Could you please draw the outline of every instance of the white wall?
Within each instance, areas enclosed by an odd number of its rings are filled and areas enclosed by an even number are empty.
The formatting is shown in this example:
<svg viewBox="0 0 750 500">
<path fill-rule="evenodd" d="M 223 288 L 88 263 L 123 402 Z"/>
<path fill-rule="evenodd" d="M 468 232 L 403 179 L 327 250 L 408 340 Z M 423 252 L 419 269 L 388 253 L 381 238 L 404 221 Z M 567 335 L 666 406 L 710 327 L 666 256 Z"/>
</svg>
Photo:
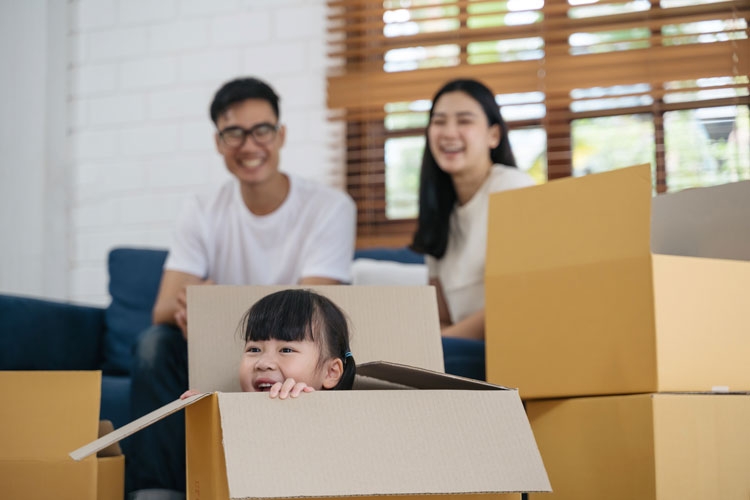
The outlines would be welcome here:
<svg viewBox="0 0 750 500">
<path fill-rule="evenodd" d="M 214 150 L 208 107 L 214 92 L 225 80 L 242 75 L 255 75 L 269 82 L 281 96 L 281 119 L 288 129 L 286 145 L 282 151 L 282 169 L 338 186 L 344 183 L 339 149 L 332 149 L 340 132 L 326 124 L 325 89 L 325 4 L 323 0 L 71 0 L 65 4 L 68 16 L 68 134 L 70 185 L 66 236 L 70 243 L 64 296 L 83 303 L 107 303 L 106 253 L 114 246 L 168 247 L 170 241 L 173 222 L 186 194 L 227 179 L 223 164 Z M 15 173 L 5 185 L 6 156 L 3 151 L 3 194 L 26 196 L 24 185 L 53 181 L 38 150 L 17 147 L 16 157 L 28 154 L 33 167 L 20 178 Z M 40 295 L 49 295 L 42 284 L 48 276 L 37 267 L 39 256 L 17 261 L 18 278 L 35 282 L 27 291 Z M 15 32 L 3 35 L 3 47 L 9 43 L 25 57 L 31 50 L 11 35 L 25 29 L 6 19 L 6 11 L 32 10 L 27 2 L 5 1 L 2 8 L 3 28 L 14 27 Z M 36 200 L 15 222 L 2 215 L 3 239 L 10 229 L 43 224 L 47 214 Z M 18 125 L 3 112 L 3 142 L 7 124 Z M 34 75 L 45 71 L 43 61 L 35 61 Z M 5 261 L 14 254 L 1 248 L 0 261 Z M 59 0 L 35 0 L 39 8 Z M 29 114 L 22 102 L 13 111 Z M 4 290 L 23 290 L 15 282 Z M 35 200 L 42 197 L 36 188 L 30 197 Z M 24 40 L 44 39 L 42 33 Z M 10 59 L 3 51 L 2 63 Z M 43 121 L 32 117 L 34 125 Z"/>
<path fill-rule="evenodd" d="M 9 1 L 0 1 L 0 107 L 2 114 L 0 123 L 0 292 L 66 298 L 68 289 L 68 253 L 67 208 L 69 196 L 69 166 L 66 150 L 66 69 L 67 5 L 65 0 L 41 0 Z"/>
</svg>

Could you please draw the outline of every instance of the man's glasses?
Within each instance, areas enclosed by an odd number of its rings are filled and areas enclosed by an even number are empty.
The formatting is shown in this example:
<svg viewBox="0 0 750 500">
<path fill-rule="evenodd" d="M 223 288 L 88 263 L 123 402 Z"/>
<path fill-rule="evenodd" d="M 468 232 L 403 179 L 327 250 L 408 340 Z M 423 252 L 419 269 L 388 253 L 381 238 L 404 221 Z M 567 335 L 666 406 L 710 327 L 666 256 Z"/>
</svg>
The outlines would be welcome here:
<svg viewBox="0 0 750 500">
<path fill-rule="evenodd" d="M 264 122 L 247 129 L 237 126 L 228 127 L 218 132 L 219 136 L 226 145 L 231 148 L 240 147 L 245 141 L 248 135 L 258 144 L 267 144 L 274 140 L 279 127 L 278 125 Z"/>
</svg>

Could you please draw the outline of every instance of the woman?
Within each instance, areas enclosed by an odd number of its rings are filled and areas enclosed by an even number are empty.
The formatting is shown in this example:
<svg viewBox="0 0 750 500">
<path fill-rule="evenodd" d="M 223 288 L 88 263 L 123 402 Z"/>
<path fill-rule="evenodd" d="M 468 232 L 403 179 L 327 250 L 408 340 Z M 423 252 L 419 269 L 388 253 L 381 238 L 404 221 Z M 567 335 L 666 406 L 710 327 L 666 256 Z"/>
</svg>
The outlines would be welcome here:
<svg viewBox="0 0 750 500">
<path fill-rule="evenodd" d="M 527 174 L 517 169 L 508 138 L 508 132 L 492 92 L 479 81 L 459 78 L 444 85 L 433 98 L 421 169 L 418 224 L 411 248 L 425 254 L 431 283 L 436 287 L 443 336 L 482 341 L 484 337 L 484 274 L 487 231 L 487 207 L 490 193 L 534 185 L 534 180 Z M 450 352 L 471 344 L 444 340 L 447 365 Z M 475 341 L 472 353 L 477 354 L 481 351 L 483 373 L 483 344 Z"/>
</svg>

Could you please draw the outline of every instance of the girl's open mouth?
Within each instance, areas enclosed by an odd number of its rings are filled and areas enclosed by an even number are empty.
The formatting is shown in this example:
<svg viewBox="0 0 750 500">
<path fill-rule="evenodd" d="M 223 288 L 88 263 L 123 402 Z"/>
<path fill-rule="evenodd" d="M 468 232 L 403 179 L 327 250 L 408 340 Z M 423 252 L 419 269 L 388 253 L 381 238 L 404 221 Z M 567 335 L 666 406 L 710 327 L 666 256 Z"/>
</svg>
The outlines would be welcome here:
<svg viewBox="0 0 750 500">
<path fill-rule="evenodd" d="M 259 392 L 268 392 L 274 384 L 274 382 L 265 380 L 255 381 L 254 386 L 255 390 Z"/>
</svg>

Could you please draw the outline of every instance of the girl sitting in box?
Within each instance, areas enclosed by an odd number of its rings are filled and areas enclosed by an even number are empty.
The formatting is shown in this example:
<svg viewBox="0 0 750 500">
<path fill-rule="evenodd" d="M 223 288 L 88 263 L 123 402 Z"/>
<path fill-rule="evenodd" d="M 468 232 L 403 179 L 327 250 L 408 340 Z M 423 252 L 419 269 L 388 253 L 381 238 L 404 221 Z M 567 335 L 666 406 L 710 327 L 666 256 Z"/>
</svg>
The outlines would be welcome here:
<svg viewBox="0 0 750 500">
<path fill-rule="evenodd" d="M 299 289 L 290 289 L 269 294 L 253 305 L 243 317 L 241 322 L 244 333 L 245 347 L 239 371 L 240 386 L 244 392 L 269 392 L 270 397 L 284 399 L 317 390 L 344 390 L 352 388 L 356 371 L 356 365 L 349 346 L 349 333 L 346 318 L 341 310 L 329 299 L 311 290 Z M 189 389 L 180 397 L 184 399 L 198 392 Z"/>
</svg>

